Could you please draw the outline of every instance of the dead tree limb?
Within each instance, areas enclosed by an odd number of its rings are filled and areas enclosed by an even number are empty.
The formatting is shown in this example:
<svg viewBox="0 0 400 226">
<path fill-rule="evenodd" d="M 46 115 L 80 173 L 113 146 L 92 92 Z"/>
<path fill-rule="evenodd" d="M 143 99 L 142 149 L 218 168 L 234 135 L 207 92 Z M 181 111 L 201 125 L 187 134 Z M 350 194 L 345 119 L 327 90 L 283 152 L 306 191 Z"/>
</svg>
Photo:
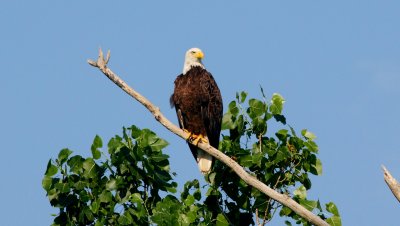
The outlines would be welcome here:
<svg viewBox="0 0 400 226">
<path fill-rule="evenodd" d="M 220 151 L 205 143 L 199 143 L 198 147 L 205 151 L 228 166 L 243 180 L 249 185 L 259 190 L 268 196 L 286 206 L 311 223 L 318 226 L 328 226 L 329 224 L 296 202 L 287 195 L 278 193 L 246 172 L 240 165 Z M 172 123 L 160 112 L 159 108 L 155 106 L 143 96 L 130 87 L 112 71 L 107 66 L 110 56 L 109 50 L 105 59 L 102 51 L 100 48 L 98 61 L 88 60 L 88 63 L 93 66 L 98 68 L 112 81 L 128 94 L 145 106 L 165 128 L 184 139 L 186 139 L 189 135 Z"/>
<path fill-rule="evenodd" d="M 395 197 L 400 203 L 400 186 L 398 182 L 390 173 L 386 168 L 386 167 L 382 165 L 382 168 L 384 172 L 384 179 L 390 189 Z"/>
</svg>

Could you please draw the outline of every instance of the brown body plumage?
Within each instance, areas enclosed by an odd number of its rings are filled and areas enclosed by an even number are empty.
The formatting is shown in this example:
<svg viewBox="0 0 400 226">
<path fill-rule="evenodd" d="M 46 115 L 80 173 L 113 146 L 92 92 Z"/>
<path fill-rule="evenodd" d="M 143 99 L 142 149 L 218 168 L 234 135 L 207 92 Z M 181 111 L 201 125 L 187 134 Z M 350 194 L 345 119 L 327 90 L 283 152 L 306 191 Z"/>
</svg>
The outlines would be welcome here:
<svg viewBox="0 0 400 226">
<path fill-rule="evenodd" d="M 202 66 L 192 66 L 187 72 L 178 76 L 175 81 L 175 88 L 170 100 L 171 106 L 175 107 L 177 114 L 180 127 L 196 135 L 202 135 L 207 138 L 210 145 L 218 149 L 223 109 L 222 99 L 220 91 L 212 75 Z M 213 157 L 191 144 L 189 144 L 190 149 L 199 166 L 202 173 L 206 173 L 211 170 L 212 158 Z"/>
</svg>

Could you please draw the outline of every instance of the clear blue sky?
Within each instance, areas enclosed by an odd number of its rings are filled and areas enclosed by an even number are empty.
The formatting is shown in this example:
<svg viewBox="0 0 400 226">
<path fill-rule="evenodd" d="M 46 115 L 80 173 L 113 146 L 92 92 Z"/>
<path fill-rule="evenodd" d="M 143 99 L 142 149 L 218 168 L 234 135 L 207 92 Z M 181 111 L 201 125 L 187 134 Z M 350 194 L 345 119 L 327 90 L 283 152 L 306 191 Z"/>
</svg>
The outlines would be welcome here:
<svg viewBox="0 0 400 226">
<path fill-rule="evenodd" d="M 245 90 L 252 96 L 259 97 L 259 85 L 263 86 L 267 96 L 277 91 L 286 98 L 285 114 L 290 124 L 299 131 L 305 127 L 317 135 L 324 171 L 322 176 L 313 178 L 313 188 L 309 193 L 312 198 L 319 197 L 322 202 L 334 201 L 338 206 L 345 225 L 398 225 L 399 205 L 384 183 L 380 165 L 385 164 L 395 177 L 400 178 L 399 128 L 400 102 L 400 3 L 396 1 L 356 1 L 295 1 L 283 3 L 276 1 L 256 1 L 244 3 L 234 3 L 226 1 L 147 1 L 141 4 L 123 0 L 113 4 L 103 1 L 81 1 L 75 3 L 58 1 L 3 1 L 0 10 L 0 63 L 1 67 L 0 100 L 1 105 L 0 118 L 1 163 L 0 210 L 2 225 L 49 225 L 52 221 L 50 214 L 58 212 L 50 206 L 41 184 L 47 161 L 58 154 L 59 149 L 67 147 L 82 155 L 90 156 L 90 145 L 95 135 L 99 134 L 104 141 L 121 132 L 121 128 L 132 124 L 152 129 L 171 143 L 166 150 L 170 157 L 171 167 L 178 175 L 177 179 L 180 184 L 189 179 L 202 178 L 184 141 L 170 134 L 153 119 L 142 106 L 135 102 L 94 68 L 85 63 L 88 58 L 96 58 L 98 47 L 111 50 L 112 56 L 109 66 L 131 85 L 161 108 L 165 115 L 176 122 L 174 110 L 170 109 L 168 99 L 172 91 L 174 78 L 181 72 L 185 50 L 191 47 L 201 47 L 205 53 L 205 65 L 214 75 L 221 89 L 225 104 L 234 98 L 236 91 Z M 272 225 L 282 225 L 282 220 L 276 219 Z"/>
</svg>

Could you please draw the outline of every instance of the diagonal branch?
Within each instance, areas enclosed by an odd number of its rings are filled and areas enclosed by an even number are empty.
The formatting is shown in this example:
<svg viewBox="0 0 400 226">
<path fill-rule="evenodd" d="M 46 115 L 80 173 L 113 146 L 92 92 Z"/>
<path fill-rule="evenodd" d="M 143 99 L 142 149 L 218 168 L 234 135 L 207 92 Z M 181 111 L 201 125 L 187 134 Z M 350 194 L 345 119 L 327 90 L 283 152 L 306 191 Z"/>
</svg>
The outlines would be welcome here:
<svg viewBox="0 0 400 226">
<path fill-rule="evenodd" d="M 296 202 L 287 195 L 281 194 L 261 182 L 246 172 L 239 164 L 218 150 L 207 144 L 199 142 L 198 147 L 205 151 L 228 166 L 243 180 L 249 185 L 257 189 L 273 199 L 286 206 L 313 224 L 319 226 L 328 226 L 329 224 Z M 143 96 L 130 87 L 106 66 L 110 57 L 110 52 L 108 51 L 106 59 L 105 59 L 102 51 L 100 48 L 97 62 L 88 59 L 88 63 L 93 66 L 98 68 L 112 81 L 128 94 L 138 101 L 147 108 L 164 127 L 184 139 L 186 139 L 189 135 L 171 122 L 160 112 L 159 108 L 155 106 Z"/>
<path fill-rule="evenodd" d="M 384 172 L 384 179 L 390 189 L 395 197 L 400 203 L 400 184 L 398 182 L 390 173 L 386 168 L 386 167 L 382 165 L 382 168 Z"/>
</svg>

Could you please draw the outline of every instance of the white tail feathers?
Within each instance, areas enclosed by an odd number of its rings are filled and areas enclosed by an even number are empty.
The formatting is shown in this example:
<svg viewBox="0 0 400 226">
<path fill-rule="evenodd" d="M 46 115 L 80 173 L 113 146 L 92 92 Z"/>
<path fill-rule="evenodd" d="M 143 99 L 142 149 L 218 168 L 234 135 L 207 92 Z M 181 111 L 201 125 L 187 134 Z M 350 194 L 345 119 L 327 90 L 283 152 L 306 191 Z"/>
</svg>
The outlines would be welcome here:
<svg viewBox="0 0 400 226">
<path fill-rule="evenodd" d="M 213 158 L 212 156 L 200 149 L 198 149 L 197 152 L 197 160 L 198 166 L 202 174 L 206 174 L 210 172 L 212 166 Z"/>
</svg>

